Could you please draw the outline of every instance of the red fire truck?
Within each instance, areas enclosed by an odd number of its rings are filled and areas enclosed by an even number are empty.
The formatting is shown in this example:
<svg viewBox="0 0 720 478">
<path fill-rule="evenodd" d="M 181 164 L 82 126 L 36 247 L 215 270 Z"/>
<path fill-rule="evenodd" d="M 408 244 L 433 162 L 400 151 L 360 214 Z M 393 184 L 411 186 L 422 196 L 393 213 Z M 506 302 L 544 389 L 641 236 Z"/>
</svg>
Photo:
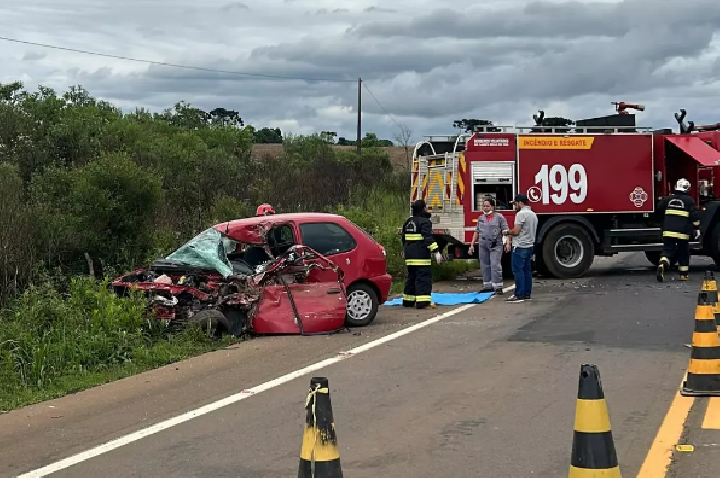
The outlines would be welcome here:
<svg viewBox="0 0 720 478">
<path fill-rule="evenodd" d="M 677 135 L 670 129 L 655 130 L 635 125 L 635 115 L 623 111 L 629 107 L 644 110 L 643 106 L 619 102 L 616 114 L 576 121 L 573 126 L 555 127 L 544 126 L 542 113 L 534 116 L 536 125 L 527 127 L 490 126 L 477 128 L 471 133 L 449 136 L 430 136 L 415 146 L 410 200 L 424 198 L 432 215 L 435 238 L 450 258 L 469 258 L 467 252 L 485 197 L 495 197 L 498 209 L 513 223 L 512 199 L 517 192 L 526 194 L 539 220 L 534 264 L 540 274 L 562 278 L 581 277 L 589 270 L 595 255 L 610 256 L 620 252 L 643 251 L 652 265 L 657 265 L 662 247 L 661 219 L 655 213 L 657 202 L 672 192 L 676 179 L 687 178 L 691 183 L 691 194 L 699 206 L 702 224 L 700 241 L 691 243 L 692 254 L 709 256 L 720 264 L 720 124 L 700 126 L 684 121 L 686 111 L 674 115 L 681 129 Z M 510 272 L 509 254 L 505 254 L 503 271 Z"/>
</svg>

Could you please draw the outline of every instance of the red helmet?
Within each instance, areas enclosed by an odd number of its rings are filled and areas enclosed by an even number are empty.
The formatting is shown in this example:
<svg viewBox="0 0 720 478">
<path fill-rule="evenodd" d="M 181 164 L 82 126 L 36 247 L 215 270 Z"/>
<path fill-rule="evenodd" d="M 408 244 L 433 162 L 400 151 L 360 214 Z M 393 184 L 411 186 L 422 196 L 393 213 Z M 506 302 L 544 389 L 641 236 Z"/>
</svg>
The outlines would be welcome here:
<svg viewBox="0 0 720 478">
<path fill-rule="evenodd" d="M 266 203 L 264 203 L 259 206 L 258 206 L 256 214 L 258 216 L 265 216 L 275 214 L 275 212 L 272 206 Z"/>
</svg>

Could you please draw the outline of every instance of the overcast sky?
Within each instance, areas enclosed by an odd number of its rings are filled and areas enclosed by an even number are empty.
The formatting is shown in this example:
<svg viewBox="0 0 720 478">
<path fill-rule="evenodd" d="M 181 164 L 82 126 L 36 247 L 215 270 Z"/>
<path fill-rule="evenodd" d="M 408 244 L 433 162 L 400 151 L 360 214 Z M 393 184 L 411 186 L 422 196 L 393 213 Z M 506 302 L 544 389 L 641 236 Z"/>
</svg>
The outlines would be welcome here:
<svg viewBox="0 0 720 478">
<path fill-rule="evenodd" d="M 697 124 L 720 122 L 720 3 L 716 0 L 669 0 L 581 1 L 467 0 L 460 2 L 421 0 L 247 0 L 239 2 L 219 0 L 0 0 L 0 35 L 22 40 L 144 59 L 217 69 L 283 76 L 345 80 L 336 82 L 316 81 L 283 81 L 156 66 L 0 41 L 0 83 L 21 80 L 33 90 L 39 83 L 63 91 L 71 84 L 81 84 L 94 95 L 131 111 L 136 105 L 159 111 L 182 99 L 207 110 L 219 106 L 239 111 L 245 121 L 258 127 L 269 126 L 300 134 L 329 129 L 352 139 L 355 135 L 357 90 L 354 81 L 360 75 L 388 113 L 412 130 L 414 141 L 427 134 L 452 134 L 452 120 L 464 118 L 492 119 L 496 124 L 529 125 L 533 113 L 542 107 L 547 115 L 577 119 L 612 113 L 611 101 L 639 102 L 648 108 L 637 116 L 640 125 L 677 128 L 672 115 L 682 107 Z M 364 90 L 363 95 L 363 128 L 389 140 L 398 128 Z"/>
</svg>

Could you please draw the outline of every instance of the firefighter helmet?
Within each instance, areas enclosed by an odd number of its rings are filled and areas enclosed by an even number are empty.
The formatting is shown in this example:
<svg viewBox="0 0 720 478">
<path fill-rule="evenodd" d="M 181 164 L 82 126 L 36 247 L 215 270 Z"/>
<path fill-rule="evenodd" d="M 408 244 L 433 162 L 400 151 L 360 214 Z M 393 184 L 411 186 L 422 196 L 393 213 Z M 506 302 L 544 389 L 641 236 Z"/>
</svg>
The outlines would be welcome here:
<svg viewBox="0 0 720 478">
<path fill-rule="evenodd" d="M 257 216 L 266 216 L 270 215 L 275 214 L 275 212 L 273 208 L 270 204 L 266 203 L 264 203 L 257 207 L 257 213 L 256 211 Z"/>
<path fill-rule="evenodd" d="M 677 181 L 675 186 L 675 190 L 686 192 L 690 189 L 690 183 L 687 179 L 683 178 L 682 178 Z"/>
</svg>

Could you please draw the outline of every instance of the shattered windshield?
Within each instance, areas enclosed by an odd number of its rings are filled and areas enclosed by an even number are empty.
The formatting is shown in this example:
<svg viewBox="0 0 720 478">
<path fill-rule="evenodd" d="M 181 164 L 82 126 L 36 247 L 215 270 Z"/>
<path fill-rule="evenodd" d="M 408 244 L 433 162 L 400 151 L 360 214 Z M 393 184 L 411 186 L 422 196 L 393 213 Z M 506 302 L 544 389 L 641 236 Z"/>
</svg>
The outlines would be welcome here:
<svg viewBox="0 0 720 478">
<path fill-rule="evenodd" d="M 167 257 L 166 259 L 172 261 L 201 268 L 205 270 L 211 270 L 216 271 L 226 278 L 233 274 L 233 269 L 227 257 L 228 253 L 234 251 L 238 243 L 230 239 L 214 228 L 210 228 L 202 232 L 189 241 Z"/>
</svg>

